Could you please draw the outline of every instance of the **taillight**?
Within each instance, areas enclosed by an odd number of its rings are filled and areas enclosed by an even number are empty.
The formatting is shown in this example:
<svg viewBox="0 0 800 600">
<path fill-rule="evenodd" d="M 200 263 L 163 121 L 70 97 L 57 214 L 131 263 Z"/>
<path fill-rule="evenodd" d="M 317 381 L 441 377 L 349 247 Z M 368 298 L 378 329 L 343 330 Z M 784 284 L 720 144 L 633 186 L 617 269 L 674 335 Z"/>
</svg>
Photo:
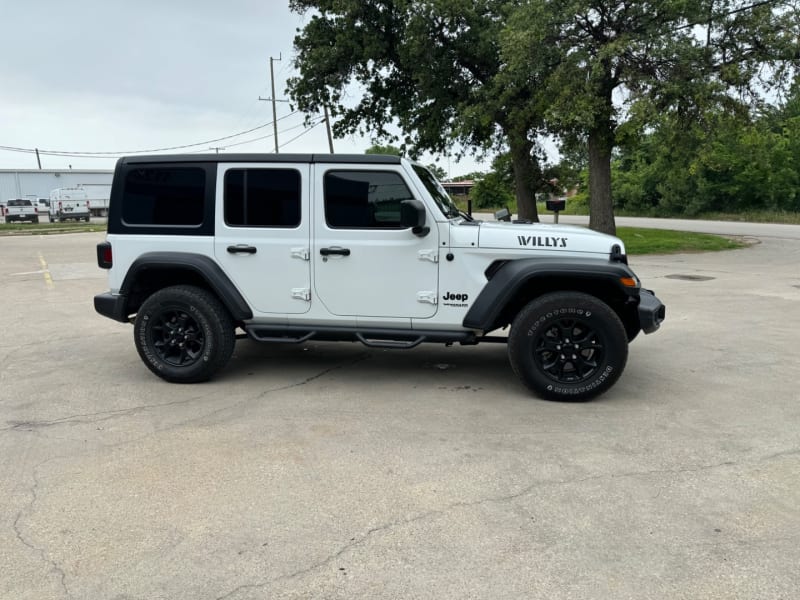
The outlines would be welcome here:
<svg viewBox="0 0 800 600">
<path fill-rule="evenodd" d="M 60 211 L 62 208 L 62 203 L 60 200 L 58 203 L 58 210 Z"/>
<path fill-rule="evenodd" d="M 113 262 L 113 256 L 111 242 L 102 242 L 97 245 L 97 256 L 98 266 L 104 269 L 108 269 L 112 268 Z"/>
</svg>

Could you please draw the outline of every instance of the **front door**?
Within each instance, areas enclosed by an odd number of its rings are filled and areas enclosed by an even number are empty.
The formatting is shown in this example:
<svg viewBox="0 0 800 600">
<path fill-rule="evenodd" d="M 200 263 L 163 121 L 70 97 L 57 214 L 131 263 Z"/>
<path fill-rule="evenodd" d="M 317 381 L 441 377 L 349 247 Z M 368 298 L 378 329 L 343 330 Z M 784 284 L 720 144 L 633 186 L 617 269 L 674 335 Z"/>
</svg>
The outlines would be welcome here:
<svg viewBox="0 0 800 600">
<path fill-rule="evenodd" d="M 330 313 L 343 316 L 369 317 L 393 319 L 430 318 L 436 313 L 438 278 L 438 231 L 430 215 L 426 216 L 431 229 L 423 236 L 415 235 L 410 228 L 400 226 L 400 202 L 414 197 L 401 169 L 390 165 L 360 166 L 351 170 L 331 165 L 315 164 L 314 241 L 312 251 L 314 266 L 314 289 L 318 298 Z"/>
<path fill-rule="evenodd" d="M 310 307 L 310 221 L 309 206 L 310 191 L 308 187 L 310 166 L 306 163 L 286 163 L 253 165 L 229 163 L 218 166 L 215 244 L 215 257 L 253 309 L 259 313 L 278 314 L 298 314 L 307 312 Z"/>
</svg>

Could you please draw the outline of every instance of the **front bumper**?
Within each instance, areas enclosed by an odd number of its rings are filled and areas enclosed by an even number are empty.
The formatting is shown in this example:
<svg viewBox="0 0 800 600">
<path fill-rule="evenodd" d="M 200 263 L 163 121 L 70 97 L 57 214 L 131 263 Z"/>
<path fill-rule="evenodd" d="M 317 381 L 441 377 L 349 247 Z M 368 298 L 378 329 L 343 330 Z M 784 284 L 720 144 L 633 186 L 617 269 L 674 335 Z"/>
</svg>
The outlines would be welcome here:
<svg viewBox="0 0 800 600">
<path fill-rule="evenodd" d="M 665 306 L 655 295 L 652 290 L 640 289 L 640 300 L 638 308 L 638 313 L 641 330 L 646 334 L 653 333 L 658 329 L 665 318 Z"/>
<path fill-rule="evenodd" d="M 94 296 L 94 306 L 96 311 L 101 315 L 120 322 L 126 323 L 130 321 L 126 309 L 127 299 L 125 295 L 116 295 L 109 293 L 105 293 Z"/>
</svg>

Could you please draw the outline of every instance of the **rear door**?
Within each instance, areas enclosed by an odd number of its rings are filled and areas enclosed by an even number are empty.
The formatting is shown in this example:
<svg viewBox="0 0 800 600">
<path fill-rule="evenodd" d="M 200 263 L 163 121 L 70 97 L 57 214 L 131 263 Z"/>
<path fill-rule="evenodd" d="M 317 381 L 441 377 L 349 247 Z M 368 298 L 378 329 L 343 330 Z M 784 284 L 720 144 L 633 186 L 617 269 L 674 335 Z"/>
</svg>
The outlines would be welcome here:
<svg viewBox="0 0 800 600">
<path fill-rule="evenodd" d="M 230 163 L 218 165 L 216 204 L 215 258 L 256 312 L 274 315 L 302 314 L 310 309 L 310 272 L 309 251 L 310 233 L 308 177 L 310 168 L 308 163 L 245 164 Z"/>
</svg>

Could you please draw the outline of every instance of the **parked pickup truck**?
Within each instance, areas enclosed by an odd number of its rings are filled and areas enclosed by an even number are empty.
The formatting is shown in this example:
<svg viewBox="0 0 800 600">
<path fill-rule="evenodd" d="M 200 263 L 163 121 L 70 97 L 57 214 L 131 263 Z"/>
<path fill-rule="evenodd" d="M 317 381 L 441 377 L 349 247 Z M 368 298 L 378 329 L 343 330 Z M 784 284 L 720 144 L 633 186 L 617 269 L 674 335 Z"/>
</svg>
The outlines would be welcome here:
<svg viewBox="0 0 800 600">
<path fill-rule="evenodd" d="M 59 188 L 51 191 L 50 198 L 49 217 L 51 222 L 60 222 L 73 219 L 77 221 L 84 221 L 89 222 L 90 218 L 89 199 L 85 190 L 77 188 Z"/>
<path fill-rule="evenodd" d="M 14 221 L 28 221 L 34 223 L 39 223 L 39 218 L 38 209 L 30 199 L 9 199 L 2 207 L 2 213 L 4 217 L 5 223 L 10 223 Z"/>
</svg>

